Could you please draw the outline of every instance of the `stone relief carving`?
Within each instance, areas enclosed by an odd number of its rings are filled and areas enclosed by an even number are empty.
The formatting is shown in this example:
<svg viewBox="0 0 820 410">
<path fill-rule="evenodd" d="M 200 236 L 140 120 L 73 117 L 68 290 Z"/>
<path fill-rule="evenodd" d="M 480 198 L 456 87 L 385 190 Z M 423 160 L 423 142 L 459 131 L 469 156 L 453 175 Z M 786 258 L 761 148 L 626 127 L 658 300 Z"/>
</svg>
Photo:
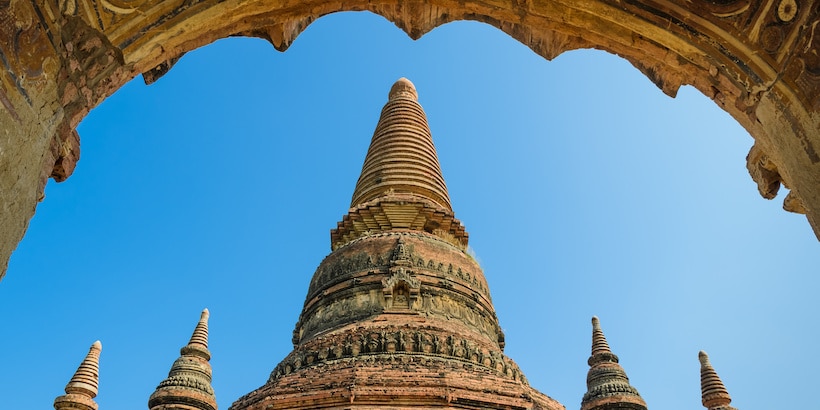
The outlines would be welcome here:
<svg viewBox="0 0 820 410">
<path fill-rule="evenodd" d="M 527 384 L 526 380 L 517 365 L 498 350 L 492 350 L 472 340 L 451 334 L 443 334 L 433 329 L 415 330 L 391 326 L 379 328 L 359 329 L 345 334 L 316 338 L 307 345 L 299 346 L 272 371 L 268 383 L 272 382 L 297 370 L 330 361 L 357 358 L 357 360 L 368 358 L 378 360 L 380 356 L 410 355 L 416 360 L 423 356 L 432 356 L 465 362 L 491 369 L 497 373 L 513 380 L 517 380 Z"/>
<path fill-rule="evenodd" d="M 772 64 L 777 66 L 779 69 L 783 69 L 784 59 L 791 54 L 794 48 L 794 39 L 789 40 L 789 38 L 794 31 L 799 29 L 798 24 L 794 24 L 798 15 L 800 8 L 795 0 L 775 0 L 773 6 L 769 11 L 760 15 L 755 23 L 757 27 L 760 27 L 759 31 L 752 30 L 751 33 L 759 33 L 756 39 L 764 51 L 770 55 L 773 59 Z"/>
<path fill-rule="evenodd" d="M 386 310 L 397 309 L 414 310 L 429 316 L 438 316 L 447 319 L 457 319 L 472 327 L 491 340 L 497 340 L 500 332 L 495 316 L 481 308 L 475 301 L 458 295 L 442 294 L 430 291 L 421 293 L 422 288 L 417 280 L 404 271 L 404 273 L 383 279 L 381 292 L 377 293 L 370 292 L 357 294 L 352 296 L 340 298 L 320 304 L 314 310 L 303 315 L 294 332 L 294 344 L 321 331 L 342 325 Z"/>
<path fill-rule="evenodd" d="M 82 91 L 100 96 L 118 88 L 139 71 L 150 71 L 148 63 L 161 68 L 154 73 L 154 78 L 168 68 L 166 62 L 157 65 L 161 56 L 167 63 L 180 54 L 225 36 L 266 31 L 277 49 L 283 49 L 312 20 L 333 11 L 369 9 L 390 19 L 415 37 L 442 23 L 465 18 L 479 18 L 498 27 L 548 59 L 564 51 L 584 47 L 597 47 L 624 57 L 647 73 L 659 73 L 658 78 L 676 77 L 676 85 L 684 80 L 715 99 L 718 104 L 742 123 L 780 162 L 779 166 L 802 195 L 811 220 L 819 220 L 813 165 L 819 164 L 817 114 L 820 109 L 820 59 L 817 48 L 819 2 L 798 0 L 673 0 L 662 2 L 627 1 L 619 3 L 627 19 L 622 24 L 630 30 L 611 29 L 605 20 L 596 35 L 581 29 L 580 20 L 568 19 L 555 9 L 527 1 L 513 1 L 513 8 L 534 18 L 520 24 L 505 20 L 511 15 L 505 7 L 480 9 L 457 2 L 445 7 L 421 6 L 410 13 L 389 3 L 329 3 L 317 9 L 307 4 L 292 7 L 277 3 L 241 2 L 231 9 L 247 17 L 241 32 L 207 30 L 227 18 L 225 13 L 208 12 L 213 8 L 226 6 L 225 2 L 193 0 L 61 0 L 48 1 L 0 0 L 0 46 L 6 73 L 0 76 L 0 112 L 8 113 L 8 128 L 27 129 L 49 119 L 29 115 L 29 108 L 48 108 L 41 115 L 60 117 L 66 95 L 52 96 L 52 88 L 66 89 L 64 78 L 50 75 L 70 63 L 62 57 L 66 51 L 60 36 L 73 37 L 64 17 L 80 18 L 90 27 L 99 31 L 122 52 L 129 63 L 120 82 L 91 84 Z M 173 26 L 202 30 L 202 35 L 180 46 L 156 35 Z M 102 99 L 85 97 L 76 118 L 80 118 Z M 592 16 L 613 6 L 611 2 L 593 2 Z M 760 107 L 744 106 L 746 97 L 758 102 L 763 96 L 770 104 Z M 782 158 L 801 158 L 805 152 L 811 162 L 787 161 Z M 799 139 L 797 145 L 772 135 Z M 16 242 L 22 234 L 21 227 L 10 236 Z M 554 30 L 549 20 L 562 26 L 560 32 Z M 160 57 L 147 51 L 162 49 Z M 54 174 L 63 179 L 67 172 L 61 171 Z M 663 86 L 665 93 L 676 86 Z M 440 220 L 431 212 L 429 220 Z M 737 49 L 727 54 L 721 49 Z M 60 131 L 66 136 L 74 130 Z M 29 165 L 14 165 L 22 170 Z M 746 63 L 756 59 L 754 67 Z M 19 217 L 28 220 L 22 212 Z"/>
<path fill-rule="evenodd" d="M 372 299 L 369 294 L 360 294 L 349 297 L 337 299 L 327 304 L 320 305 L 310 314 L 305 316 L 308 318 L 303 322 L 297 323 L 296 327 L 299 340 L 311 336 L 317 332 L 323 330 L 356 320 L 381 311 L 383 308 L 383 302 Z M 295 341 L 294 344 L 299 343 Z"/>
<path fill-rule="evenodd" d="M 317 290 L 329 284 L 333 283 L 336 278 L 346 278 L 355 273 L 363 271 L 378 266 L 367 253 L 362 252 L 351 258 L 343 258 L 333 263 L 323 263 L 314 275 L 309 287 L 308 298 Z"/>
<path fill-rule="evenodd" d="M 367 270 L 389 270 L 389 266 L 405 266 L 409 268 L 413 266 L 412 260 L 417 261 L 415 267 L 420 271 L 435 273 L 431 276 L 446 276 L 453 280 L 457 280 L 479 292 L 490 300 L 489 290 L 477 276 L 459 267 L 432 260 L 427 261 L 426 266 L 422 257 L 413 253 L 412 249 L 399 236 L 400 241 L 391 253 L 377 255 L 375 263 L 371 256 L 364 252 L 348 258 L 342 258 L 331 263 L 324 261 L 317 270 L 312 279 L 309 288 L 307 299 L 309 300 L 315 297 L 320 290 L 345 280 L 349 280 L 350 277 Z"/>
<path fill-rule="evenodd" d="M 375 255 L 362 252 L 344 257 L 337 257 L 324 260 L 314 275 L 301 317 L 294 330 L 293 341 L 295 345 L 321 332 L 386 311 L 403 311 L 461 321 L 492 341 L 502 340 L 501 332 L 491 306 L 486 301 L 489 297 L 489 292 L 479 275 L 448 262 L 425 261 L 414 252 L 414 248 L 405 238 L 409 234 L 391 235 L 396 238 L 396 244 L 390 251 Z M 482 298 L 478 292 L 484 293 L 486 299 Z M 435 281 L 431 278 L 441 278 Z"/>
<path fill-rule="evenodd" d="M 200 390 L 210 394 L 214 394 L 212 386 L 208 383 L 197 377 L 191 377 L 180 375 L 173 376 L 170 376 L 160 383 L 157 388 L 166 387 L 183 387 Z"/>
<path fill-rule="evenodd" d="M 31 88 L 40 88 L 44 86 L 47 80 L 44 76 L 45 72 L 56 73 L 59 63 L 58 53 L 54 38 L 35 3 L 23 1 L 1 1 L 0 7 L 0 61 L 6 70 L 0 82 L 5 95 L 14 89 L 30 107 L 33 103 L 30 94 Z M 8 96 L 4 95 L 1 101 L 4 107 L 15 117 L 19 117 Z"/>
<path fill-rule="evenodd" d="M 817 5 L 813 11 L 813 20 L 801 28 L 801 40 L 797 45 L 798 56 L 792 63 L 787 70 L 788 75 L 794 78 L 798 90 L 804 97 L 808 106 L 816 110 L 820 109 L 820 50 L 820 28 L 818 30 L 820 9 Z M 819 161 L 812 158 L 814 164 Z"/>
<path fill-rule="evenodd" d="M 420 281 L 412 276 L 412 271 L 399 267 L 394 270 L 392 269 L 389 277 L 382 279 L 382 291 L 385 301 L 385 308 L 401 308 L 410 309 L 414 304 L 418 298 L 420 290 Z"/>
<path fill-rule="evenodd" d="M 391 266 L 407 266 L 411 265 L 411 256 L 403 236 L 399 236 L 390 261 Z"/>
</svg>

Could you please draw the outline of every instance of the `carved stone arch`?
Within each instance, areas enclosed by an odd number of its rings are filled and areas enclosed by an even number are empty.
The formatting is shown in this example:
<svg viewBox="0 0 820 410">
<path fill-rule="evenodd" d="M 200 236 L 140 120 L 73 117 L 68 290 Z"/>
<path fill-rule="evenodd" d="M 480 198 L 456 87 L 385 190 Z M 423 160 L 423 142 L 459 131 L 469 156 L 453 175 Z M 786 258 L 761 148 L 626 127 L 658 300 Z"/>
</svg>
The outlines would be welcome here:
<svg viewBox="0 0 820 410">
<path fill-rule="evenodd" d="M 416 278 L 412 276 L 413 272 L 401 267 L 395 269 L 391 269 L 391 275 L 389 277 L 382 279 L 382 292 L 384 297 L 386 309 L 408 309 L 413 308 L 415 303 L 418 299 L 420 292 L 420 281 Z"/>
<path fill-rule="evenodd" d="M 746 165 L 764 197 L 773 197 L 781 183 L 791 189 L 783 204 L 785 209 L 806 214 L 816 233 L 820 233 L 820 35 L 820 3 L 816 0 L 609 0 L 571 1 L 513 0 L 507 3 L 488 0 L 390 0 L 331 2 L 316 0 L 293 2 L 233 0 L 110 0 L 22 1 L 0 2 L 0 18 L 10 23 L 0 30 L 0 51 L 6 71 L 0 79 L 0 124 L 11 133 L 1 142 L 3 170 L 0 197 L 0 227 L 0 272 L 4 272 L 9 256 L 24 233 L 49 176 L 60 182 L 70 175 L 79 156 L 79 137 L 73 129 L 93 107 L 141 72 L 149 83 L 168 71 L 184 53 L 224 37 L 240 35 L 267 38 L 278 50 L 285 50 L 310 23 L 325 14 L 342 11 L 370 11 L 387 18 L 415 39 L 441 24 L 457 20 L 475 20 L 495 26 L 549 60 L 572 48 L 598 48 L 624 57 L 671 97 L 682 84 L 690 84 L 708 96 L 749 131 L 756 141 Z"/>
</svg>

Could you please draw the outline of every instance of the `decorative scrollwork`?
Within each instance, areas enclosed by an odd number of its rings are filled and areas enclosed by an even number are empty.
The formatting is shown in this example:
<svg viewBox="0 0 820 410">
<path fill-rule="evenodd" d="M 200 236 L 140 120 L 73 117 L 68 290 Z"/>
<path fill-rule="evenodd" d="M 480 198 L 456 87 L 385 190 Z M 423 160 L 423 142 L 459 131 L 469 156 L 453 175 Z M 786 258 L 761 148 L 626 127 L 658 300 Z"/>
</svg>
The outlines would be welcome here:
<svg viewBox="0 0 820 410">
<path fill-rule="evenodd" d="M 798 12 L 798 6 L 795 0 L 781 0 L 777 7 L 777 16 L 780 21 L 786 23 L 791 22 L 796 16 Z"/>
</svg>

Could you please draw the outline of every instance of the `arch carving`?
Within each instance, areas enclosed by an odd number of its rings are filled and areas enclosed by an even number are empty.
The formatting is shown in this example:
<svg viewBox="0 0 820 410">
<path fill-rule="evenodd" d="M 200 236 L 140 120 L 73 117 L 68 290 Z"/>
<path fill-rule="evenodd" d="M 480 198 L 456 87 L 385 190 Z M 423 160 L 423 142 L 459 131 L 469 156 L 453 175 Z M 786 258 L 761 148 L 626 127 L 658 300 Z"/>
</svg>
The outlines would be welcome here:
<svg viewBox="0 0 820 410">
<path fill-rule="evenodd" d="M 309 24 L 321 16 L 338 11 L 370 11 L 385 17 L 415 39 L 436 27 L 455 20 L 475 20 L 495 26 L 549 60 L 572 48 L 597 48 L 626 58 L 669 96 L 674 96 L 681 85 L 689 84 L 700 90 L 745 127 L 755 140 L 746 165 L 763 198 L 773 198 L 782 184 L 791 190 L 784 200 L 784 209 L 805 214 L 816 233 L 820 234 L 820 51 L 820 0 L 803 0 L 351 0 L 342 2 L 255 0 L 0 0 L 0 52 L 5 70 L 0 76 L 0 123 L 8 133 L 0 142 L 0 227 L 0 272 L 4 273 L 8 258 L 23 234 L 49 176 L 60 182 L 70 176 L 79 157 L 80 140 L 74 127 L 95 106 L 139 73 L 149 84 L 167 72 L 184 53 L 227 36 L 253 36 L 269 40 L 277 50 L 284 51 Z"/>
</svg>

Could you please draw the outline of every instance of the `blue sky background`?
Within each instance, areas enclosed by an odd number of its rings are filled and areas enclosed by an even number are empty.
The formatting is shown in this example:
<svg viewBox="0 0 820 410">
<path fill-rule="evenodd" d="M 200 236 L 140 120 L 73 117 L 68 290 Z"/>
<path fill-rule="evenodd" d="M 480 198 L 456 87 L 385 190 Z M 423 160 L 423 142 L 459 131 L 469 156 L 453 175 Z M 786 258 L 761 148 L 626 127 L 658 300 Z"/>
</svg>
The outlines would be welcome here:
<svg viewBox="0 0 820 410">
<path fill-rule="evenodd" d="M 392 82 L 405 75 L 415 83 L 428 117 L 456 215 L 463 221 L 488 280 L 507 341 L 506 353 L 518 362 L 533 386 L 575 410 L 581 405 L 590 348 L 592 315 L 598 315 L 610 344 L 651 409 L 698 409 L 700 405 L 698 350 L 705 349 L 740 409 L 813 408 L 815 383 L 818 298 L 818 244 L 805 217 L 781 210 L 783 192 L 773 202 L 761 199 L 744 166 L 752 137 L 699 91 L 684 86 L 674 100 L 666 96 L 626 61 L 600 51 L 572 51 L 548 62 L 502 32 L 480 23 L 460 22 L 444 25 L 414 42 L 387 20 L 369 13 L 343 13 L 323 17 L 308 28 L 284 54 L 258 39 L 225 39 L 186 55 L 167 75 L 150 87 L 135 79 L 93 111 L 81 124 L 82 158 L 73 176 L 61 185 L 51 182 L 0 286 L 0 409 L 49 409 L 94 341 L 102 339 L 100 409 L 142 409 L 192 332 L 202 308 L 209 307 L 214 384 L 220 409 L 263 384 L 276 364 L 291 350 L 290 340 L 312 272 L 330 250 L 329 232 L 346 212 L 378 116 Z"/>
</svg>

